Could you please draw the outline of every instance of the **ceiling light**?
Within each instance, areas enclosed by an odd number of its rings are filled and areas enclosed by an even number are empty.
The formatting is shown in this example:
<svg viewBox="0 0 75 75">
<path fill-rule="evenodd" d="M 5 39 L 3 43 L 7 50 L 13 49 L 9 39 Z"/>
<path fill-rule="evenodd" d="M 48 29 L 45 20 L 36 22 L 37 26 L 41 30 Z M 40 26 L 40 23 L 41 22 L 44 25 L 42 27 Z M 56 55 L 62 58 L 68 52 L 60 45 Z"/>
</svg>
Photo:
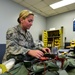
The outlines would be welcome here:
<svg viewBox="0 0 75 75">
<path fill-rule="evenodd" d="M 70 4 L 75 3 L 75 0 L 64 0 L 60 1 L 50 5 L 50 7 L 53 7 L 51 8 L 56 9 Z"/>
</svg>

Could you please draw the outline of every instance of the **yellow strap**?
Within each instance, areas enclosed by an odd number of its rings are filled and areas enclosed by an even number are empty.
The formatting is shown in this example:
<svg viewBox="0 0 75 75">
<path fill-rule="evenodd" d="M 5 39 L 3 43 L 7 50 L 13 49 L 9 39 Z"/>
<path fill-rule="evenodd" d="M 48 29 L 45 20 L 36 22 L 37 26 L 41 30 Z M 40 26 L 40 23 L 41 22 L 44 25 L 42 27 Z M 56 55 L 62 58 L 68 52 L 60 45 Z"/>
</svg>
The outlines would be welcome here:
<svg viewBox="0 0 75 75">
<path fill-rule="evenodd" d="M 0 64 L 0 68 L 2 69 L 2 73 L 6 72 L 7 70 L 6 66 L 4 64 Z"/>
</svg>

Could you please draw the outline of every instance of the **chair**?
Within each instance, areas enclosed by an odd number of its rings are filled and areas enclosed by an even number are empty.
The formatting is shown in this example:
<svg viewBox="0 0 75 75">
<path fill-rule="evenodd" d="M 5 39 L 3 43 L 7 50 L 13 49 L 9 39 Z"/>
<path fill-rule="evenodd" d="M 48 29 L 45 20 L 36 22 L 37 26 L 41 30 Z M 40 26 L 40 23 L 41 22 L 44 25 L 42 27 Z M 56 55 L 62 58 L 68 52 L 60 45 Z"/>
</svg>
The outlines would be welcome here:
<svg viewBox="0 0 75 75">
<path fill-rule="evenodd" d="M 0 44 L 0 63 L 1 65 L 2 61 L 6 48 L 6 44 Z"/>
</svg>

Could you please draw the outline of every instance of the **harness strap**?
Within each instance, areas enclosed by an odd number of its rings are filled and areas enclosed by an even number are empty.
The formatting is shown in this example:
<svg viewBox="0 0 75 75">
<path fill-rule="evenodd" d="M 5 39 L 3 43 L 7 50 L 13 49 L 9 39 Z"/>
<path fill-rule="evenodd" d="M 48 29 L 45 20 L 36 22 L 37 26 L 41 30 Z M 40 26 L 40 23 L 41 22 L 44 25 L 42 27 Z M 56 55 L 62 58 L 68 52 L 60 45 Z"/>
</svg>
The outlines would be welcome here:
<svg viewBox="0 0 75 75">
<path fill-rule="evenodd" d="M 6 66 L 4 64 L 0 64 L 0 68 L 2 69 L 2 73 L 6 72 L 7 70 Z"/>
</svg>

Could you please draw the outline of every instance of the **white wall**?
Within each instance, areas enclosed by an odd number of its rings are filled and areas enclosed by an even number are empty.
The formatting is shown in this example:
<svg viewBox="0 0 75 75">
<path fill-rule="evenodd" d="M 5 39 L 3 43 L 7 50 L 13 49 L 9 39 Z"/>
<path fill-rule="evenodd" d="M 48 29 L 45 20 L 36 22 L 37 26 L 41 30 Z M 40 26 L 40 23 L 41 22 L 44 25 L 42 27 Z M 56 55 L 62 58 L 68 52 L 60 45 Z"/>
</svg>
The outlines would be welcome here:
<svg viewBox="0 0 75 75">
<path fill-rule="evenodd" d="M 69 41 L 73 39 L 75 39 L 75 32 L 73 32 L 73 20 L 75 17 L 75 11 L 70 11 L 72 12 L 69 12 L 58 15 L 47 18 L 47 22 L 46 19 L 45 17 L 44 19 L 44 17 L 40 15 L 35 13 L 35 18 L 33 24 L 33 25 L 30 30 L 33 36 L 34 40 L 37 40 L 40 33 L 41 35 L 43 29 L 44 30 L 45 30 L 47 26 L 47 31 L 49 28 L 53 28 L 53 27 L 57 29 L 59 29 L 62 25 L 64 28 L 64 37 L 67 37 L 67 41 Z M 6 33 L 7 29 L 14 26 L 18 24 L 17 21 L 18 16 L 21 10 L 26 9 L 26 8 L 10 0 L 0 0 L 0 44 L 6 43 Z"/>
<path fill-rule="evenodd" d="M 0 0 L 0 44 L 2 44 L 6 43 L 6 33 L 7 29 L 14 26 L 18 24 L 17 21 L 18 16 L 21 10 L 26 9 L 26 8 L 10 0 Z M 37 40 L 39 35 L 40 34 L 41 34 L 43 29 L 46 29 L 46 19 L 42 16 L 35 13 L 35 15 L 36 15 L 34 20 L 33 25 L 30 30 L 33 36 L 34 40 Z"/>
<path fill-rule="evenodd" d="M 70 11 L 72 12 L 69 12 L 58 15 L 47 18 L 47 30 L 49 30 L 49 28 L 53 28 L 60 29 L 62 25 L 64 28 L 64 37 L 68 38 L 65 40 L 68 42 L 72 40 L 75 40 L 75 32 L 73 30 L 73 21 L 75 17 L 75 11 Z M 64 40 L 64 39 L 63 38 L 63 40 Z"/>
</svg>

